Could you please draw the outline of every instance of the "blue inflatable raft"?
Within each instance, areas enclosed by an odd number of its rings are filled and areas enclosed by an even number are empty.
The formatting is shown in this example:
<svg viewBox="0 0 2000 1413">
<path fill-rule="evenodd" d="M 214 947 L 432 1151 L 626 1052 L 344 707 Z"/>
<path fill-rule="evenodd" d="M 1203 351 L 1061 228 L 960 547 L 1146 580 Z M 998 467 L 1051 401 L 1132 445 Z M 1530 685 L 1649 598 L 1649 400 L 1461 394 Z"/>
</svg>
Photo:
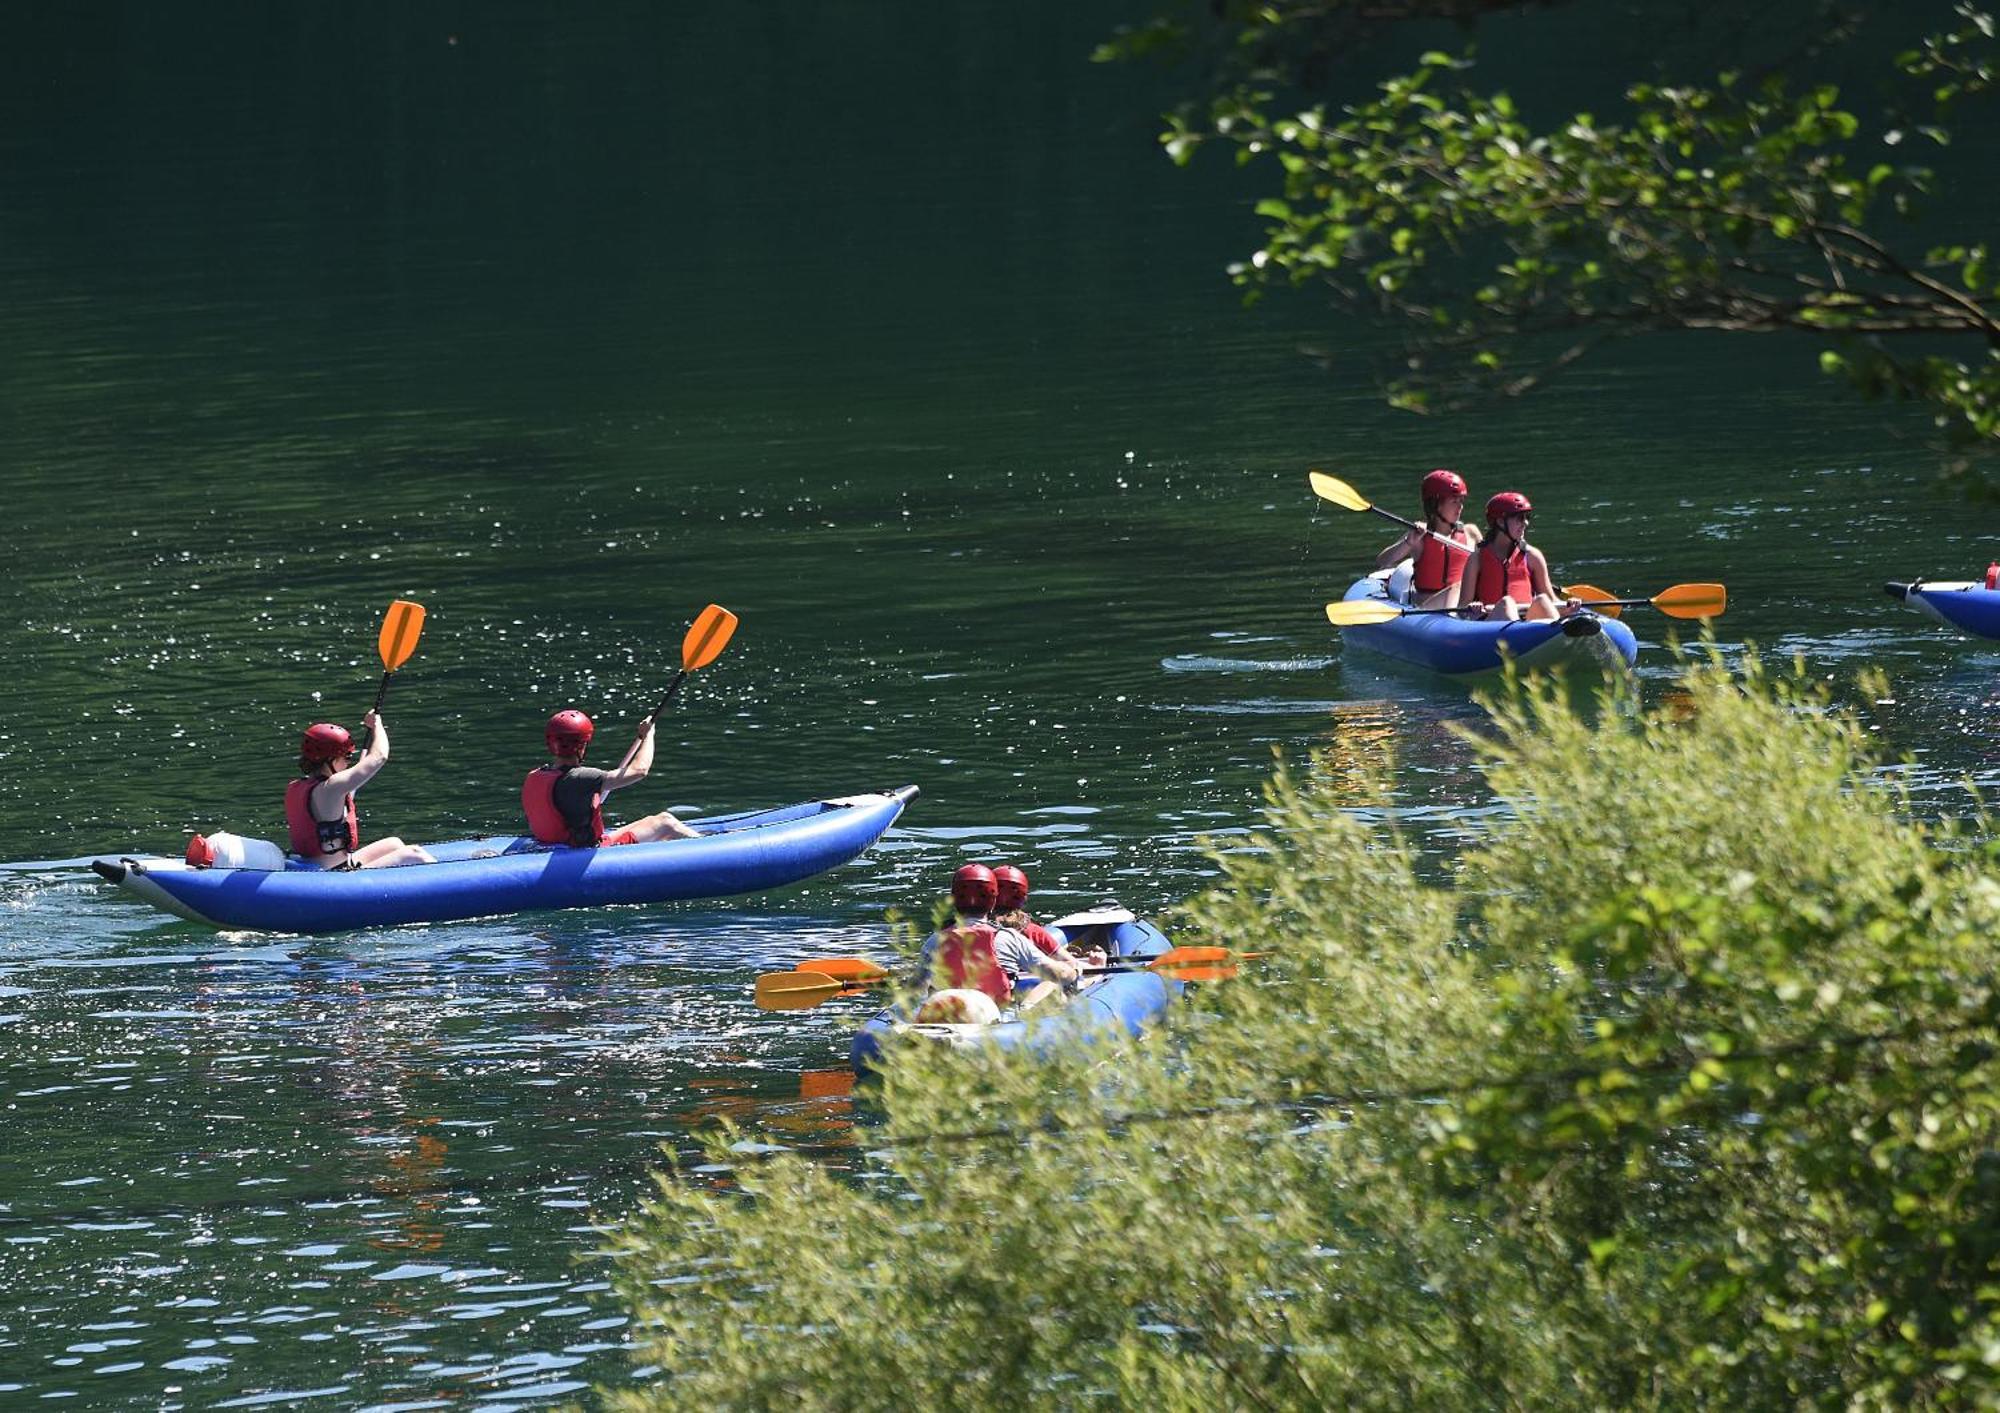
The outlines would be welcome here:
<svg viewBox="0 0 2000 1413">
<path fill-rule="evenodd" d="M 1443 613 L 1411 614 L 1378 624 L 1344 628 L 1341 635 L 1356 646 L 1414 666 L 1455 677 L 1498 671 L 1505 655 L 1522 667 L 1549 669 L 1576 659 L 1599 668 L 1629 668 L 1636 662 L 1637 641 L 1629 627 L 1619 620 L 1584 610 L 1567 619 L 1513 622 L 1466 619 Z M 1382 571 L 1357 580 L 1342 597 L 1346 600 L 1373 599 L 1402 603 L 1408 600 L 1391 594 L 1407 581 L 1407 572 Z"/>
<path fill-rule="evenodd" d="M 2000 590 L 1988 589 L 1981 584 L 1962 582 L 1915 582 L 1907 584 L 1891 582 L 1883 586 L 1890 596 L 1946 624 L 1978 636 L 2000 639 Z"/>
<path fill-rule="evenodd" d="M 1141 1035 L 1186 988 L 1161 972 L 1140 970 L 1085 979 L 1082 988 L 1065 1002 L 1045 1001 L 1025 1017 L 1005 1011 L 997 1023 L 984 1025 L 912 1023 L 903 1008 L 888 1007 L 867 1022 L 852 1042 L 849 1058 L 856 1075 L 865 1078 L 891 1046 L 913 1042 L 940 1044 L 956 1049 L 1024 1047 L 1038 1055 L 1107 1034 Z M 1059 920 L 1050 926 L 1074 945 L 1100 945 L 1109 959 L 1128 959 L 1138 963 L 1169 951 L 1172 945 L 1159 929 L 1121 909 L 1108 907 Z"/>
<path fill-rule="evenodd" d="M 284 869 L 197 868 L 169 858 L 100 858 L 89 865 L 101 878 L 172 914 L 225 930 L 315 934 L 530 911 L 697 899 L 763 891 L 789 885 L 850 861 L 871 846 L 897 818 L 918 788 L 902 789 L 689 821 L 700 837 L 599 849 L 547 846 L 522 836 L 496 836 L 427 846 L 438 863 L 331 873 L 292 861 Z"/>
</svg>

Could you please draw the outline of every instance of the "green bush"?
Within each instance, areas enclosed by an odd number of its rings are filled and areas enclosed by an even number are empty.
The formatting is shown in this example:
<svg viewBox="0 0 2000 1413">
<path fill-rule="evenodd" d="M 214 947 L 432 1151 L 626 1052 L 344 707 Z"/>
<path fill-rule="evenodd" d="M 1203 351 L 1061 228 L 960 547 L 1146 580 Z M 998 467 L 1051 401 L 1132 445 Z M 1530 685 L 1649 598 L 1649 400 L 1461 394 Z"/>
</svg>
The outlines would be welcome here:
<svg viewBox="0 0 2000 1413">
<path fill-rule="evenodd" d="M 1261 830 L 1215 851 L 1222 878 L 1172 919 L 1177 941 L 1273 952 L 1202 995 L 1134 1053 L 1096 1051 L 1055 1064 L 909 1052 L 885 1076 L 882 1126 L 862 1137 L 887 1170 L 862 1181 L 793 1156 L 738 1164 L 723 1191 L 670 1175 L 621 1240 L 620 1287 L 641 1320 L 641 1356 L 662 1373 L 616 1407 L 1436 1407 L 1893 1405 L 2000 1402 L 1994 955 L 2000 900 L 1991 854 L 1949 829 L 1912 823 L 1869 757 L 1866 730 L 1794 676 L 1692 664 L 1662 707 L 1583 710 L 1540 688 L 1506 696 L 1481 744 L 1494 788 L 1509 805 L 1444 886 L 1421 879 L 1409 844 L 1359 816 L 1352 763 L 1276 775 Z M 1387 775 L 1363 772 L 1361 789 L 1391 802 Z"/>
</svg>

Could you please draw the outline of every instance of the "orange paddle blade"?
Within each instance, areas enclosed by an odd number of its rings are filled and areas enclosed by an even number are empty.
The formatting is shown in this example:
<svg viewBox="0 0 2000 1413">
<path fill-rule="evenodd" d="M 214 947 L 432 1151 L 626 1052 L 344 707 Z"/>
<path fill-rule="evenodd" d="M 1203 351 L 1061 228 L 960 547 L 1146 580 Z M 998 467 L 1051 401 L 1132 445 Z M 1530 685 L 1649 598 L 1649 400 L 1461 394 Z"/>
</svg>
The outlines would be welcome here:
<svg viewBox="0 0 2000 1413">
<path fill-rule="evenodd" d="M 797 971 L 812 973 L 850 983 L 885 979 L 889 974 L 887 969 L 867 959 L 858 957 L 831 957 L 805 960 L 797 964 Z"/>
<path fill-rule="evenodd" d="M 758 1006 L 766 1009 L 793 1008 L 813 1005 L 846 989 L 847 982 L 817 972 L 794 971 L 762 974 L 755 982 L 755 995 Z"/>
<path fill-rule="evenodd" d="M 710 604 L 698 616 L 686 634 L 683 644 L 682 671 L 691 671 L 710 665 L 725 648 L 738 624 L 737 616 L 719 605 Z"/>
<path fill-rule="evenodd" d="M 1235 960 L 1235 954 L 1230 949 L 1218 946 L 1178 946 L 1170 949 L 1148 962 L 1148 966 L 1155 969 L 1180 965 L 1203 963 L 1221 963 Z"/>
<path fill-rule="evenodd" d="M 1593 609 L 1603 617 L 1622 618 L 1623 607 L 1616 603 L 1617 595 L 1596 586 L 1587 584 L 1575 584 L 1566 587 L 1563 591 L 1565 595 L 1593 605 L 1607 605 Z"/>
<path fill-rule="evenodd" d="M 378 640 L 379 651 L 386 671 L 394 672 L 411 656 L 418 642 L 425 617 L 425 608 L 416 602 L 399 599 L 393 602 L 386 613 Z"/>
<path fill-rule="evenodd" d="M 1681 618 L 1707 618 L 1721 615 L 1726 610 L 1727 598 L 1726 587 L 1719 583 L 1689 583 L 1672 586 L 1651 599 L 1652 604 L 1670 616 Z"/>
<path fill-rule="evenodd" d="M 1233 965 L 1222 965 L 1186 964 L 1157 969 L 1162 971 L 1164 975 L 1185 983 L 1202 983 L 1223 981 L 1235 978 L 1239 973 L 1239 968 Z"/>
<path fill-rule="evenodd" d="M 1309 485 L 1316 495 L 1330 502 L 1355 511 L 1368 511 L 1371 507 L 1370 503 L 1347 483 L 1324 472 L 1316 470 L 1309 472 Z"/>
<path fill-rule="evenodd" d="M 829 991 L 776 992 L 758 995 L 754 1002 L 761 1011 L 789 1011 L 811 1009 L 838 995 L 853 994 L 836 989 Z"/>
</svg>

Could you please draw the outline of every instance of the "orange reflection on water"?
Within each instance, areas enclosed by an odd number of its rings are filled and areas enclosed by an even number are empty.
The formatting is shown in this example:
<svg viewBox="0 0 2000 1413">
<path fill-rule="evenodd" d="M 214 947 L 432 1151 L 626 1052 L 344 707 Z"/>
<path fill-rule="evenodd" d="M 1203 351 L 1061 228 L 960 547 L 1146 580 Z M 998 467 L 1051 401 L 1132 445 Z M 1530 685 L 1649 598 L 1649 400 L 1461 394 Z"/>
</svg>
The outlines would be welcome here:
<svg viewBox="0 0 2000 1413">
<path fill-rule="evenodd" d="M 1390 784 L 1404 712 L 1396 703 L 1384 700 L 1336 703 L 1314 749 L 1315 769 L 1332 777 L 1337 802 L 1346 807 L 1385 808 L 1391 804 Z"/>
<path fill-rule="evenodd" d="M 437 1190 L 437 1179 L 449 1150 L 446 1141 L 434 1133 L 417 1132 L 408 1148 L 387 1157 L 387 1171 L 371 1185 L 386 1196 L 405 1198 L 408 1202 L 407 1215 L 398 1224 L 398 1235 L 373 1237 L 370 1244 L 380 1249 L 431 1252 L 442 1248 L 446 1236 L 440 1219 L 444 1195 Z M 406 1121 L 413 1124 L 436 1126 L 440 1117 L 433 1115 Z"/>
<path fill-rule="evenodd" d="M 809 1099 L 847 1096 L 852 1093 L 855 1085 L 855 1075 L 850 1068 L 833 1069 L 802 1072 L 800 1079 L 800 1097 Z"/>
</svg>

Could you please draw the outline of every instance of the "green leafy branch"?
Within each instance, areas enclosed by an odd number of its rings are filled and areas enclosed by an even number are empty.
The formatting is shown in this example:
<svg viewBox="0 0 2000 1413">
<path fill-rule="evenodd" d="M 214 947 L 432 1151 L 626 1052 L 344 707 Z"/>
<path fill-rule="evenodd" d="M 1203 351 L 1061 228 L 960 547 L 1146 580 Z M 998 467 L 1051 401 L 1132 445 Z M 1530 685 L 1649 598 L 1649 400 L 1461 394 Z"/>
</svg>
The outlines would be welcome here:
<svg viewBox="0 0 2000 1413">
<path fill-rule="evenodd" d="M 1933 122 L 1866 126 L 1830 84 L 1794 85 L 1779 71 L 1754 81 L 1726 72 L 1707 85 L 1632 84 L 1615 122 L 1586 112 L 1538 130 L 1507 95 L 1470 87 L 1471 60 L 1433 52 L 1361 103 L 1281 110 L 1269 86 L 1237 84 L 1201 110 L 1175 114 L 1162 142 L 1178 163 L 1209 144 L 1229 147 L 1241 163 L 1276 163 L 1283 191 L 1256 206 L 1267 225 L 1265 243 L 1230 271 L 1255 296 L 1277 285 L 1322 287 L 1340 305 L 1403 331 L 1387 393 L 1395 405 L 1419 413 L 1531 390 L 1608 339 L 1668 330 L 1807 334 L 1823 344 L 1822 366 L 1868 394 L 1919 401 L 1953 444 L 1991 447 L 2000 437 L 2000 284 L 1983 240 L 1904 248 L 1901 238 L 1936 182 L 1930 167 L 1895 157 L 1909 140 L 1945 144 L 1950 106 L 1992 87 L 1995 46 L 1991 17 L 1961 4 L 1960 26 L 1897 58 L 1897 73 L 1924 85 Z"/>
</svg>

